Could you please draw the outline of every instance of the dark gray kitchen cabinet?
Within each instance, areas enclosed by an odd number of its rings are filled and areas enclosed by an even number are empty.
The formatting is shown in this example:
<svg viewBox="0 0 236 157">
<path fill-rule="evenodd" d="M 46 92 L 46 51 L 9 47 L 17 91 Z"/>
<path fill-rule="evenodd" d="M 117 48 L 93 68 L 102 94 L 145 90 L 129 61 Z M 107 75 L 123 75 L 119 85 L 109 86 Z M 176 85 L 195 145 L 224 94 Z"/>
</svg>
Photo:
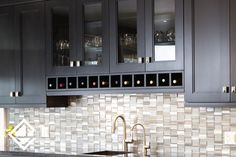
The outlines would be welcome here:
<svg viewBox="0 0 236 157">
<path fill-rule="evenodd" d="M 76 64 L 76 46 L 75 35 L 76 37 L 75 28 L 75 0 L 52 0 L 50 1 L 46 1 L 46 48 L 47 70 L 47 75 L 71 75 L 76 74 L 76 68 L 72 65 L 69 64 Z"/>
<path fill-rule="evenodd" d="M 183 0 L 111 0 L 110 3 L 110 60 L 111 72 L 129 72 L 154 71 L 183 70 Z"/>
<path fill-rule="evenodd" d="M 183 70 L 183 29 L 183 0 L 145 0 L 145 49 L 147 62 L 146 67 L 146 71 L 156 71 L 177 70 Z"/>
<path fill-rule="evenodd" d="M 109 23 L 108 0 L 82 0 L 78 1 L 70 0 L 54 0 L 46 2 L 47 32 L 47 42 L 46 40 L 47 48 L 47 75 L 67 75 L 84 74 L 88 74 L 109 73 L 109 33 L 108 29 Z"/>
<path fill-rule="evenodd" d="M 145 56 L 145 20 L 144 22 L 145 16 L 144 8 L 145 0 L 109 0 L 110 10 L 110 70 L 113 74 L 113 72 L 141 72 L 145 71 L 145 64 L 143 64 Z"/>
<path fill-rule="evenodd" d="M 15 38 L 16 36 L 15 43 L 15 50 L 17 58 L 16 75 L 16 91 L 19 91 L 19 95 L 16 99 L 16 103 L 21 104 L 46 104 L 45 79 L 45 42 L 44 29 L 45 31 L 44 24 L 44 3 L 38 3 L 15 7 Z"/>
<path fill-rule="evenodd" d="M 46 103 L 45 76 L 45 55 L 44 48 L 45 50 L 44 29 L 44 3 L 37 3 L 17 6 L 11 7 L 6 8 L 7 12 L 1 16 L 1 32 L 4 34 L 2 41 L 6 42 L 1 45 L 1 53 L 5 57 L 1 58 L 1 67 L 1 79 L 0 83 L 3 89 L 1 87 L 1 95 L 4 99 L 0 100 L 1 106 L 8 107 L 14 106 L 15 107 L 33 106 L 34 107 L 44 106 Z M 1 8 L 1 12 L 5 10 Z"/>
<path fill-rule="evenodd" d="M 81 65 L 77 69 L 77 74 L 89 74 L 108 73 L 109 71 L 109 15 L 109 6 L 108 4 L 109 0 L 81 0 L 77 2 L 76 17 L 77 45 L 76 43 L 78 52 L 77 55 L 77 60 L 81 61 Z"/>
<path fill-rule="evenodd" d="M 230 0 L 185 0 L 185 22 L 184 26 L 185 32 L 185 99 L 186 103 L 207 103 L 204 105 L 210 104 L 231 102 L 230 91 L 231 80 L 230 75 L 234 76 L 235 67 L 233 62 L 236 58 L 232 48 L 234 48 L 233 44 L 230 50 L 230 18 L 232 19 L 235 14 L 229 15 Z M 235 20 L 233 20 L 231 25 L 235 24 Z M 233 37 L 231 41 L 235 42 L 233 33 Z M 236 3 L 232 0 L 231 3 Z M 231 74 L 230 69 L 232 69 Z"/>
<path fill-rule="evenodd" d="M 10 98 L 10 93 L 15 90 L 15 60 L 14 39 L 14 34 L 13 30 L 14 18 L 14 12 L 12 8 L 10 7 L 3 7 L 5 8 L 0 8 L 0 42 L 0 56 L 1 54 L 0 61 L 0 103 L 14 103 L 15 99 L 11 97 Z"/>
</svg>

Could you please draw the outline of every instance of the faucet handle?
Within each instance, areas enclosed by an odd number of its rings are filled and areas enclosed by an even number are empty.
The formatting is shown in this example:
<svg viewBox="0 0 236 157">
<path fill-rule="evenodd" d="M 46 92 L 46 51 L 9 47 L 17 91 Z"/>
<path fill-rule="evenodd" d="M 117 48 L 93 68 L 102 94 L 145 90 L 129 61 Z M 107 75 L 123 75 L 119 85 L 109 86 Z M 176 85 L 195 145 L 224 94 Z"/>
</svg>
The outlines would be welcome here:
<svg viewBox="0 0 236 157">
<path fill-rule="evenodd" d="M 126 139 L 125 142 L 126 143 L 130 144 L 134 142 L 133 139 Z"/>
<path fill-rule="evenodd" d="M 143 147 L 146 149 L 150 149 L 150 144 L 146 145 Z"/>
<path fill-rule="evenodd" d="M 144 145 L 144 156 L 148 156 L 148 152 L 147 154 L 148 151 L 146 150 L 150 149 L 150 143 L 147 144 L 149 145 Z"/>
</svg>

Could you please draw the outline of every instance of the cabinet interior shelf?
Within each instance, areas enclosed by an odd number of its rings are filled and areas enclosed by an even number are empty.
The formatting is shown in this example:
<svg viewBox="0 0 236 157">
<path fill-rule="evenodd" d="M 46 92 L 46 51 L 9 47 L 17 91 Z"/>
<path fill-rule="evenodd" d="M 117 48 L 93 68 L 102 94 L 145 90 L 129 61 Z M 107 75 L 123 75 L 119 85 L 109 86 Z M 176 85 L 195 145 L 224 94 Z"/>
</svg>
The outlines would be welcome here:
<svg viewBox="0 0 236 157">
<path fill-rule="evenodd" d="M 158 45 L 175 45 L 175 41 L 168 41 L 166 42 L 157 42 L 154 44 L 155 46 Z"/>
</svg>

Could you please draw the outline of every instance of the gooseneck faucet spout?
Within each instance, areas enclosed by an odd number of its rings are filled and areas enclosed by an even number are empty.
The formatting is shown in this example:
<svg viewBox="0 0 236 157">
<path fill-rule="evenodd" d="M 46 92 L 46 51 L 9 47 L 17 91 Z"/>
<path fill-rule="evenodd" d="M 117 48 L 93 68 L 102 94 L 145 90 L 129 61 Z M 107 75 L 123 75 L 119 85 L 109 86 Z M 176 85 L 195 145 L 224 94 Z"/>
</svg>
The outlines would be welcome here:
<svg viewBox="0 0 236 157">
<path fill-rule="evenodd" d="M 120 118 L 122 120 L 123 124 L 123 133 L 124 139 L 123 143 L 124 151 L 127 152 L 128 152 L 128 143 L 126 141 L 127 136 L 126 129 L 126 121 L 123 115 L 120 115 L 116 116 L 114 120 L 113 125 L 112 133 L 115 133 L 117 127 L 116 124 L 118 119 Z"/>
<path fill-rule="evenodd" d="M 135 124 L 134 124 L 131 130 L 132 142 L 133 140 L 133 131 L 135 127 L 140 126 L 142 127 L 143 131 L 143 150 L 144 156 L 148 156 L 147 153 L 147 149 L 150 149 L 150 145 L 148 145 L 150 144 L 146 145 L 146 133 L 145 128 L 141 123 L 137 123 Z"/>
<path fill-rule="evenodd" d="M 123 127 L 124 131 L 123 130 L 124 135 L 124 139 L 128 138 L 127 137 L 126 128 L 126 121 L 123 115 L 120 115 L 116 116 L 116 117 L 113 123 L 113 131 L 111 132 L 115 133 L 117 126 L 116 128 L 116 123 L 119 118 L 121 119 L 123 123 Z"/>
</svg>

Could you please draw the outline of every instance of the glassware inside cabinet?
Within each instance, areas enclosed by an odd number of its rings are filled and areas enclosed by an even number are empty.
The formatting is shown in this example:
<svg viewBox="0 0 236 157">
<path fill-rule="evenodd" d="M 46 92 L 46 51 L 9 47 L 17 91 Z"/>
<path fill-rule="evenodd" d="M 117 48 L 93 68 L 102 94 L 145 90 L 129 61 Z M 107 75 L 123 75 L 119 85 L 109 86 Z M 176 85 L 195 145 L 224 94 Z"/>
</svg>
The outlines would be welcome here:
<svg viewBox="0 0 236 157">
<path fill-rule="evenodd" d="M 52 14 L 52 27 L 53 33 L 52 31 L 53 37 L 53 65 L 56 66 L 69 66 L 70 49 L 69 32 L 69 13 L 68 9 L 62 8 L 56 8 L 58 9 L 53 9 Z"/>
<path fill-rule="evenodd" d="M 84 48 L 84 64 L 87 65 L 98 65 L 102 63 L 103 42 L 102 33 L 102 4 L 101 2 L 98 2 L 94 3 L 83 4 L 84 26 L 84 42 L 83 40 Z"/>
<path fill-rule="evenodd" d="M 173 61 L 176 59 L 175 46 L 175 0 L 154 0 L 154 47 L 155 61 Z"/>
<path fill-rule="evenodd" d="M 137 55 L 137 0 L 119 0 L 117 1 L 118 5 L 118 52 L 118 63 L 136 63 L 138 62 Z"/>
</svg>

